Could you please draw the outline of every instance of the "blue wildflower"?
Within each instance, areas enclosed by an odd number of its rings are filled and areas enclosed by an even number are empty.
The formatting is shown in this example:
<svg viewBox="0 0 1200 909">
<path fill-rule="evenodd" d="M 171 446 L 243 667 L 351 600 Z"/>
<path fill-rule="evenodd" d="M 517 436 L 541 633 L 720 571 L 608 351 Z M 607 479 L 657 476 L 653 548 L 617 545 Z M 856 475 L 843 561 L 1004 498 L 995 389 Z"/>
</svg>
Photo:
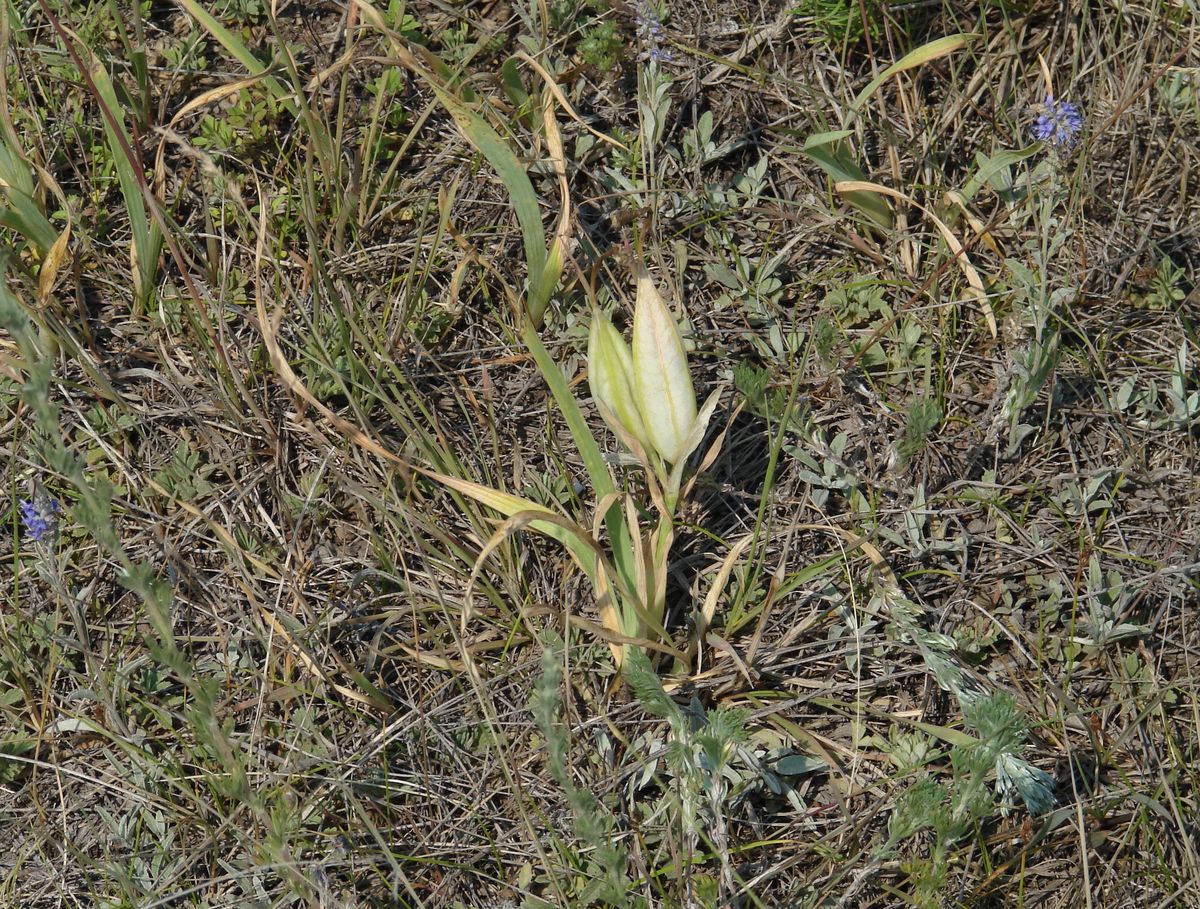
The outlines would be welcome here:
<svg viewBox="0 0 1200 909">
<path fill-rule="evenodd" d="M 1033 126 L 1033 133 L 1036 140 L 1048 142 L 1052 145 L 1065 150 L 1073 147 L 1083 126 L 1083 116 L 1078 106 L 1072 102 L 1056 100 L 1052 95 L 1048 95 L 1043 103 L 1037 106 L 1039 114 Z"/>
<path fill-rule="evenodd" d="M 29 500 L 22 500 L 19 504 L 22 522 L 26 533 L 36 542 L 41 542 L 53 536 L 57 529 L 58 515 L 62 509 L 57 501 L 48 496 L 42 495 Z"/>
<path fill-rule="evenodd" d="M 640 0 L 636 5 L 636 33 L 642 48 L 639 59 L 658 63 L 668 63 L 674 61 L 671 52 L 665 45 L 664 30 L 661 19 L 651 0 Z"/>
</svg>

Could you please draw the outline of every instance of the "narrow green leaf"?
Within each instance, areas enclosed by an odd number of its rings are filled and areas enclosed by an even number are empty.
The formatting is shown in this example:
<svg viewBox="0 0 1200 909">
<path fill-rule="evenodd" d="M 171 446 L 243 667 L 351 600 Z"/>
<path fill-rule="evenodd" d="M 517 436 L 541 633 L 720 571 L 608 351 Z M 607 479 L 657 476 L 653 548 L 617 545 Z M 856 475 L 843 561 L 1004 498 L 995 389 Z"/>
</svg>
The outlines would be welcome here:
<svg viewBox="0 0 1200 909">
<path fill-rule="evenodd" d="M 414 61 L 410 68 L 425 79 L 467 139 L 495 170 L 507 190 L 521 228 L 527 267 L 529 315 L 535 323 L 540 323 L 542 314 L 559 277 L 562 262 L 555 262 L 547 238 L 538 201 L 526 169 L 505 139 L 470 106 L 474 96 L 467 85 L 457 86 L 453 75 L 443 61 L 427 50 L 420 48 L 419 53 L 425 64 L 433 69 L 433 75 Z M 502 73 L 508 89 L 515 91 L 520 79 L 514 65 L 506 76 Z M 514 77 L 517 85 L 509 84 Z"/>
<path fill-rule="evenodd" d="M 849 137 L 854 135 L 854 131 L 849 129 L 830 131 L 811 135 L 805 140 L 802 150 L 806 152 L 815 147 L 825 145 L 831 145 Z"/>
<path fill-rule="evenodd" d="M 525 168 L 502 137 L 481 117 L 457 97 L 440 85 L 430 81 L 431 87 L 465 136 L 496 171 L 508 192 L 521 227 L 531 288 L 540 282 L 545 271 L 548 253 L 546 235 L 536 195 Z"/>
<path fill-rule="evenodd" d="M 961 33 L 938 39 L 915 49 L 887 68 L 868 84 L 852 103 L 848 109 L 844 126 L 848 127 L 860 109 L 887 79 L 901 72 L 920 66 L 961 49 L 978 36 L 970 33 Z"/>
<path fill-rule="evenodd" d="M 53 246 L 58 233 L 46 218 L 41 208 L 34 197 L 35 188 L 30 166 L 14 145 L 0 139 L 0 193 L 7 197 L 10 209 L 0 211 L 0 222 L 16 231 L 36 247 L 39 255 L 44 257 Z M 16 143 L 14 137 L 10 142 Z"/>
<path fill-rule="evenodd" d="M 160 229 L 148 213 L 139 178 L 126 150 L 134 148 L 133 141 L 124 125 L 124 110 L 118 101 L 114 87 L 105 67 L 98 63 L 92 67 L 91 76 L 102 101 L 112 117 L 103 117 L 105 133 L 113 159 L 130 222 L 131 236 L 131 261 L 136 306 L 141 309 L 148 303 L 154 287 L 163 240 Z"/>
<path fill-rule="evenodd" d="M 8 142 L 0 139 L 0 179 L 6 186 L 8 193 L 17 190 L 28 196 L 32 196 L 35 190 L 30 166 L 18 151 L 17 140 L 14 135 Z"/>
<path fill-rule="evenodd" d="M 978 191 L 986 184 L 991 182 L 995 176 L 1015 164 L 1032 156 L 1041 150 L 1039 143 L 1023 149 L 1011 150 L 1003 150 L 992 156 L 979 158 L 979 165 L 968 181 L 961 193 L 964 204 L 969 202 Z"/>
<path fill-rule="evenodd" d="M 501 65 L 501 79 L 505 92 L 509 99 L 520 122 L 527 128 L 533 128 L 532 111 L 530 105 L 530 98 L 519 71 L 516 57 L 510 57 Z"/>
<path fill-rule="evenodd" d="M 807 143 L 801 151 L 811 158 L 836 182 L 854 181 L 868 182 L 866 176 L 837 139 L 820 144 Z M 868 191 L 845 192 L 845 199 L 883 230 L 890 230 L 894 224 L 892 209 L 888 203 L 880 194 Z M 824 135 L 838 136 L 839 132 Z"/>
<path fill-rule="evenodd" d="M 195 0 L 176 0 L 177 4 L 200 23 L 217 41 L 253 75 L 264 74 L 270 69 L 256 56 L 249 49 L 240 38 L 220 23 L 217 19 Z M 262 82 L 277 100 L 293 115 L 298 114 L 298 109 L 290 90 L 272 76 L 266 75 Z"/>
<path fill-rule="evenodd" d="M 776 598 L 782 598 L 802 585 L 807 584 L 810 580 L 843 563 L 843 557 L 840 553 L 825 558 L 805 567 L 794 573 L 788 575 L 786 580 L 780 587 L 776 594 Z"/>
<path fill-rule="evenodd" d="M 615 486 L 607 464 L 560 369 L 543 344 L 533 323 L 526 319 L 521 328 L 521 338 L 530 351 L 562 414 L 583 460 L 591 482 L 594 495 L 598 501 L 615 492 Z M 627 581 L 633 577 L 634 563 L 630 532 L 619 504 L 614 501 L 605 514 L 605 525 L 609 535 L 614 565 L 621 578 Z"/>
<path fill-rule="evenodd" d="M 541 325 L 545 310 L 559 284 L 563 269 L 563 257 L 560 249 L 556 243 L 551 242 L 540 272 L 529 276 L 529 288 L 526 301 L 528 315 L 535 325 Z"/>
<path fill-rule="evenodd" d="M 6 197 L 11 208 L 0 210 L 0 223 L 12 229 L 24 237 L 36 247 L 40 257 L 44 257 L 53 246 L 57 238 L 58 233 L 44 215 L 35 201 L 21 190 L 9 186 Z"/>
</svg>

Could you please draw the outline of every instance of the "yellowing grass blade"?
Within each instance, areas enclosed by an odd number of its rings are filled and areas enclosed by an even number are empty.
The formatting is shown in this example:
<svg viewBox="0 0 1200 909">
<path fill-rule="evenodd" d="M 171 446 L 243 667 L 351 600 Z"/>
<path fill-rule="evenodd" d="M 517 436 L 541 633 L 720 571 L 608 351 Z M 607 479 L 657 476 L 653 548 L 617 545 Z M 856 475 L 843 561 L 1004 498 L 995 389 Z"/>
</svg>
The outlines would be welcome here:
<svg viewBox="0 0 1200 909">
<path fill-rule="evenodd" d="M 547 508 L 535 502 L 470 481 L 429 470 L 418 468 L 420 473 L 501 513 L 507 518 L 522 515 L 522 526 L 527 524 L 540 533 L 557 541 L 566 547 L 590 578 L 594 578 L 597 553 L 594 544 L 578 526 Z"/>
<path fill-rule="evenodd" d="M 47 300 L 52 292 L 60 268 L 68 253 L 71 229 L 69 223 L 59 235 L 47 253 L 42 263 L 38 278 L 38 297 L 43 303 Z"/>
<path fill-rule="evenodd" d="M 700 615 L 700 621 L 695 633 L 699 637 L 712 623 L 720 597 L 724 590 L 738 560 L 754 539 L 754 534 L 749 534 L 733 546 L 723 561 L 716 577 L 706 596 Z"/>
<path fill-rule="evenodd" d="M 252 74 L 257 77 L 261 76 L 265 85 L 276 99 L 292 114 L 298 114 L 298 109 L 290 91 L 274 77 L 267 75 L 268 69 L 249 49 L 240 38 L 223 25 L 196 0 L 176 0 L 177 4 L 196 20 L 207 31 L 236 59 Z"/>
<path fill-rule="evenodd" d="M 723 562 L 706 596 L 702 607 L 693 614 L 693 624 L 687 653 L 690 659 L 698 654 L 700 643 L 711 626 L 720 598 L 739 559 L 754 539 L 754 534 L 748 534 L 732 547 Z M 680 671 L 687 671 L 687 667 L 683 667 Z M 701 671 L 698 664 L 695 671 Z"/>
<path fill-rule="evenodd" d="M 574 554 L 575 543 L 586 553 L 591 554 L 589 577 L 597 577 L 596 562 L 602 557 L 597 545 L 586 537 L 578 527 L 567 519 L 535 504 L 534 508 L 511 512 L 500 527 L 487 542 L 476 559 L 467 588 L 467 599 L 486 559 L 506 540 L 517 532 L 527 527 L 560 541 Z M 457 486 L 453 487 L 482 502 L 485 498 L 479 494 L 483 491 L 496 491 L 462 480 L 464 486 L 474 487 L 473 491 Z M 503 493 L 497 494 L 510 505 L 514 502 L 526 501 Z M 503 511 L 501 504 L 497 503 L 489 506 Z"/>
<path fill-rule="evenodd" d="M 649 554 L 647 550 L 646 540 L 642 537 L 635 505 L 631 497 L 627 495 L 624 500 L 627 524 L 631 534 L 634 556 L 634 595 L 641 603 L 648 603 L 651 595 L 652 571 L 649 565 Z M 622 631 L 627 634 L 637 634 L 638 624 L 634 616 L 624 616 Z"/>
<path fill-rule="evenodd" d="M 658 525 L 649 540 L 649 549 L 652 555 L 650 567 L 653 571 L 651 588 L 653 593 L 652 598 L 647 600 L 646 607 L 650 617 L 655 624 L 651 626 L 664 635 L 663 623 L 665 615 L 665 606 L 668 564 L 672 545 L 675 537 L 673 524 L 669 515 L 664 513 L 660 518 Z"/>
<path fill-rule="evenodd" d="M 613 634 L 620 634 L 622 630 L 622 625 L 620 617 L 620 609 L 616 602 L 614 592 L 608 578 L 607 572 L 602 569 L 597 572 L 596 582 L 594 586 L 602 628 Z M 624 658 L 624 645 L 609 639 L 608 643 L 617 669 L 621 668 Z"/>
<path fill-rule="evenodd" d="M 545 309 L 558 286 L 567 252 L 571 229 L 571 208 L 564 147 L 557 121 L 552 97 L 548 92 L 543 98 L 543 122 L 545 139 L 550 159 L 558 179 L 560 198 L 560 210 L 558 223 L 541 271 L 535 275 L 531 270 L 529 278 L 530 285 L 527 301 L 529 315 L 535 323 L 540 325 Z"/>
<path fill-rule="evenodd" d="M 994 237 L 983 222 L 973 213 L 961 195 L 955 191 L 947 191 L 944 196 L 946 201 L 957 208 L 966 219 L 977 237 L 998 256 L 1003 257 L 1003 253 Z"/>
<path fill-rule="evenodd" d="M 849 126 L 860 109 L 887 79 L 901 72 L 918 67 L 959 50 L 977 38 L 975 34 L 961 33 L 936 40 L 915 49 L 887 68 L 866 86 L 850 105 L 844 126 Z"/>
<path fill-rule="evenodd" d="M 637 640 L 638 627 L 631 629 L 621 615 L 617 594 L 611 583 L 610 568 L 597 544 L 569 520 L 539 508 L 513 513 L 492 536 L 481 551 L 473 567 L 466 591 L 466 606 L 462 612 L 461 621 L 465 636 L 465 625 L 472 615 L 471 596 L 474 585 L 488 557 L 507 539 L 517 532 L 527 527 L 559 539 L 552 529 L 560 530 L 578 543 L 582 551 L 591 554 L 591 570 L 587 572 L 592 580 L 602 627 L 610 634 L 602 636 L 608 642 L 618 669 L 624 660 L 624 645 L 611 638 L 618 635 Z M 494 507 L 504 504 L 511 505 L 519 498 L 500 493 Z M 487 488 L 467 483 L 478 492 Z M 472 491 L 463 489 L 465 494 L 471 495 Z M 575 550 L 568 543 L 573 555 Z"/>
<path fill-rule="evenodd" d="M 253 86 L 263 78 L 261 74 L 255 74 L 205 91 L 182 106 L 172 118 L 168 126 L 172 129 L 181 121 L 192 113 L 205 107 L 219 103 L 226 98 L 237 94 L 244 89 Z"/>
</svg>

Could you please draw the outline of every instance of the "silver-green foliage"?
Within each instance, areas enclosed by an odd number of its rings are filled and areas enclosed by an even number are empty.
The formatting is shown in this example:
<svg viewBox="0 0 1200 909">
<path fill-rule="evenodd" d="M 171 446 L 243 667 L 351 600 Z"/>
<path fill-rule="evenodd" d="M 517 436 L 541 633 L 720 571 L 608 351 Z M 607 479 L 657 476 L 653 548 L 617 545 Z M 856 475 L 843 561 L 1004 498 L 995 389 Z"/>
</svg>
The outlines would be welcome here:
<svg viewBox="0 0 1200 909">
<path fill-rule="evenodd" d="M 1030 780 L 1030 774 L 1045 776 L 1014 756 L 1026 739 L 1025 719 L 1010 694 L 989 692 L 964 702 L 965 725 L 977 733 L 977 740 L 969 744 L 954 744 L 949 751 L 951 774 L 944 783 L 925 773 L 897 799 L 888 824 L 888 840 L 880 856 L 893 854 L 901 843 L 928 829 L 933 838 L 927 854 L 901 863 L 910 881 L 910 897 L 914 905 L 926 909 L 944 905 L 942 892 L 950 867 L 950 849 L 974 832 L 991 814 L 993 802 L 985 781 L 994 770 L 998 789 L 1025 793 L 1045 786 L 1046 780 Z M 901 736 L 894 743 L 897 750 L 909 755 L 914 750 L 911 736 Z M 915 763 L 920 764 L 929 753 L 926 748 Z"/>
<path fill-rule="evenodd" d="M 1134 425 L 1148 429 L 1171 429 L 1190 432 L 1200 421 L 1200 391 L 1195 386 L 1195 368 L 1190 362 L 1191 347 L 1185 338 L 1177 350 L 1173 361 L 1168 385 L 1162 389 L 1154 378 L 1141 379 L 1138 375 L 1130 375 L 1110 398 L 1112 408 L 1127 417 Z"/>
<path fill-rule="evenodd" d="M 642 836 L 649 841 L 680 830 L 684 838 L 682 855 L 695 856 L 703 845 L 720 855 L 722 884 L 727 893 L 734 882 L 726 851 L 725 821 L 735 790 L 757 783 L 762 776 L 762 767 L 740 768 L 747 755 L 746 712 L 725 707 L 685 710 L 668 695 L 643 650 L 631 648 L 623 667 L 624 678 L 639 703 L 648 713 L 667 722 L 669 741 L 660 758 L 665 795 L 656 806 L 648 806 Z M 536 724 L 546 740 L 547 771 L 561 788 L 572 815 L 576 843 L 563 851 L 571 857 L 576 877 L 568 887 L 577 906 L 639 907 L 647 904 L 628 875 L 628 853 L 616 835 L 613 813 L 592 792 L 576 785 L 568 768 L 568 733 L 561 721 L 559 687 L 562 682 L 562 643 L 551 637 L 544 653 L 541 674 L 530 704 Z M 525 905 L 539 909 L 545 904 L 532 899 Z"/>
<path fill-rule="evenodd" d="M 931 631 L 923 625 L 920 607 L 887 584 L 880 584 L 872 601 L 873 609 L 889 618 L 903 637 L 913 642 L 940 687 L 957 698 L 963 707 L 965 728 L 977 736 L 988 761 L 986 769 L 994 772 L 996 790 L 1004 810 L 1010 809 L 1018 795 L 1033 815 L 1045 813 L 1055 802 L 1052 776 L 1028 763 L 1022 755 L 1028 736 L 1028 724 L 1010 696 L 996 690 L 966 667 L 956 653 L 956 641 L 949 636 Z"/>
<path fill-rule="evenodd" d="M 231 811 L 233 805 L 247 810 L 263 828 L 271 828 L 277 818 L 276 798 L 250 785 L 246 750 L 230 722 L 219 720 L 218 705 L 224 673 L 213 674 L 193 662 L 176 641 L 172 615 L 173 591 L 153 562 L 135 560 L 127 553 L 114 521 L 114 487 L 105 477 L 96 475 L 62 438 L 59 407 L 52 398 L 52 365 L 38 346 L 35 329 L 14 294 L 27 289 L 9 285 L 14 276 L 0 274 L 0 328 L 12 337 L 20 351 L 25 378 L 21 393 L 31 415 L 34 433 L 33 451 L 73 504 L 67 513 L 73 523 L 90 533 L 102 552 L 118 566 L 117 580 L 140 600 L 149 630 L 144 643 L 155 670 L 173 678 L 188 693 L 183 728 L 176 729 L 190 762 L 196 765 L 200 783 L 194 794 L 207 810 Z M 147 903 L 170 868 L 155 865 L 123 867 L 119 863 L 105 862 L 109 885 L 120 893 L 126 905 Z M 246 844 L 252 864 L 289 869 L 284 876 L 287 885 L 304 900 L 314 899 L 308 881 L 285 860 L 289 852 L 282 840 L 268 837 Z M 144 774 L 147 786 L 160 779 L 160 767 L 153 755 L 139 748 L 126 748 L 123 775 Z M 96 894 L 102 905 L 109 897 Z"/>
</svg>

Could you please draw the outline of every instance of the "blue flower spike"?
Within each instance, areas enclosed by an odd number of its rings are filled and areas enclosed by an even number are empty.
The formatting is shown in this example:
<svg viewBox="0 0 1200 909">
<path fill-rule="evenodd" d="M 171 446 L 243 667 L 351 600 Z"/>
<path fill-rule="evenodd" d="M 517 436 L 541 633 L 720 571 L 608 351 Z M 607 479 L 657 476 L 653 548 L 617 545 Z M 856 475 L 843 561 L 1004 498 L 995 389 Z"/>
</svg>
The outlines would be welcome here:
<svg viewBox="0 0 1200 909">
<path fill-rule="evenodd" d="M 19 504 L 22 523 L 26 534 L 36 542 L 44 542 L 54 537 L 58 526 L 58 516 L 62 509 L 57 501 L 43 494 L 32 499 L 22 500 Z"/>
<path fill-rule="evenodd" d="M 639 0 L 635 7 L 636 17 L 636 33 L 642 48 L 639 58 L 644 62 L 669 63 L 674 61 L 673 54 L 666 45 L 663 25 L 659 14 L 650 0 Z"/>
<path fill-rule="evenodd" d="M 1043 103 L 1036 106 L 1039 114 L 1033 126 L 1033 134 L 1036 139 L 1047 143 L 1054 147 L 1065 151 L 1073 148 L 1078 139 L 1084 122 L 1082 113 L 1077 105 L 1068 101 L 1056 100 L 1053 95 L 1047 95 Z"/>
</svg>

